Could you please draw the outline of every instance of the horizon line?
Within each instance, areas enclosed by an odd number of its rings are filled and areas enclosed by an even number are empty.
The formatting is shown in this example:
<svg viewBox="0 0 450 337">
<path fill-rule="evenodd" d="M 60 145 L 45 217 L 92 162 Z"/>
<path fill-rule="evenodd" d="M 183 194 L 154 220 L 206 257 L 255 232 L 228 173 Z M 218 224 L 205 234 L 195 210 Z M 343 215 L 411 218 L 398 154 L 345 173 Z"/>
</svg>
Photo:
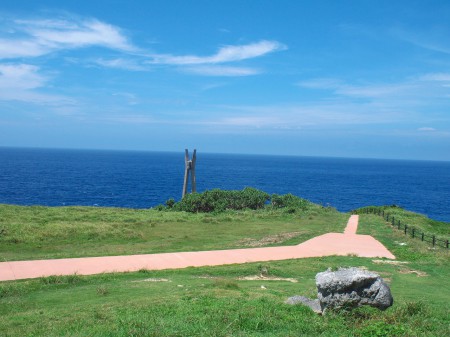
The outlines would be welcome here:
<svg viewBox="0 0 450 337">
<path fill-rule="evenodd" d="M 412 161 L 429 162 L 450 163 L 450 160 L 425 159 L 409 158 L 391 158 L 369 157 L 356 157 L 344 156 L 322 155 L 313 155 L 291 154 L 258 153 L 249 153 L 227 152 L 213 152 L 207 151 L 199 153 L 218 155 L 227 155 L 250 156 L 261 156 L 284 157 L 322 158 L 339 159 L 383 160 L 398 161 Z M 178 153 L 178 151 L 173 150 L 127 149 L 90 148 L 60 147 L 34 146 L 6 146 L 0 145 L 0 149 L 18 149 L 41 150 L 57 150 L 80 151 L 99 151 L 122 152 L 141 152 L 150 153 L 154 152 L 159 153 Z M 184 154 L 184 149 L 180 149 L 180 153 Z"/>
</svg>

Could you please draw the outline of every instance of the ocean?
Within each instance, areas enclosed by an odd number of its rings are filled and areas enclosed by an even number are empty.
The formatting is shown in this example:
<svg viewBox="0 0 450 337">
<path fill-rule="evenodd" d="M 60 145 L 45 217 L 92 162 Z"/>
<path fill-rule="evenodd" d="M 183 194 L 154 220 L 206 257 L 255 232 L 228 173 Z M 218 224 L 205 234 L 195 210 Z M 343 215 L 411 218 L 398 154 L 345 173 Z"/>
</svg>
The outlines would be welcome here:
<svg viewBox="0 0 450 337">
<path fill-rule="evenodd" d="M 442 221 L 450 222 L 450 162 L 333 158 L 257 155 L 212 154 L 198 151 L 196 170 L 197 192 L 215 188 L 226 189 L 241 189 L 248 186 L 257 188 L 269 193 L 285 194 L 290 193 L 320 204 L 333 207 L 345 212 L 359 207 L 371 205 L 397 205 Z M 0 148 L 0 204 L 64 206 L 73 205 L 136 208 L 147 208 L 162 204 L 169 198 L 181 199 L 184 174 L 184 150 L 178 153 L 121 151 Z"/>
</svg>

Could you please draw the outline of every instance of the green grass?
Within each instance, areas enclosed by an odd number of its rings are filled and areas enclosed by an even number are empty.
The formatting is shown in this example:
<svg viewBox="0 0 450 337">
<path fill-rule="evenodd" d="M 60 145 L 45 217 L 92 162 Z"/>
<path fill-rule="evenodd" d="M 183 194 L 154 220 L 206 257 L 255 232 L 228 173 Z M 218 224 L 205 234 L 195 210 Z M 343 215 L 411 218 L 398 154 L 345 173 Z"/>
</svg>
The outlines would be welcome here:
<svg viewBox="0 0 450 337">
<path fill-rule="evenodd" d="M 339 213 L 333 209 L 312 205 L 306 211 L 290 213 L 283 210 L 270 210 L 227 212 L 216 214 L 173 212 L 110 208 L 74 207 L 28 207 L 5 205 L 0 205 L 0 261 L 111 255 L 123 255 L 151 253 L 242 248 L 251 245 L 295 245 L 318 235 L 330 232 L 340 232 L 344 230 L 348 215 Z"/>
<path fill-rule="evenodd" d="M 428 242 L 422 242 L 419 237 L 413 238 L 409 235 L 405 235 L 403 231 L 398 230 L 380 216 L 369 214 L 367 215 L 360 215 L 360 220 L 357 234 L 366 234 L 374 236 L 381 242 L 395 255 L 397 259 L 411 261 L 424 264 L 433 263 L 448 264 L 449 250 L 439 246 L 434 247 Z M 443 233 L 442 229 L 436 230 L 432 227 L 428 229 L 431 234 L 438 232 Z M 447 233 L 445 236 L 450 237 L 450 226 L 447 224 Z M 419 220 L 423 217 L 420 215 L 417 216 Z"/>
<path fill-rule="evenodd" d="M 439 236 L 446 239 L 449 239 L 449 228 L 450 224 L 446 222 L 438 221 L 429 218 L 423 215 L 406 210 L 400 207 L 390 206 L 370 206 L 361 208 L 357 211 L 362 212 L 366 209 L 379 211 L 378 210 L 383 211 L 391 217 L 394 217 L 396 221 L 400 220 L 402 225 L 406 225 L 414 227 L 422 232 L 425 232 L 426 234 Z"/>
<path fill-rule="evenodd" d="M 0 283 L 0 336 L 449 336 L 450 330 L 449 251 L 444 249 L 433 249 L 418 240 L 406 237 L 376 215 L 361 215 L 358 233 L 373 235 L 391 250 L 401 264 L 393 265 L 355 256 L 315 258 L 224 266 L 171 270 L 85 276 L 73 275 Z M 3 221 L 2 226 L 11 222 L 38 225 L 44 218 L 56 231 L 58 226 L 72 221 L 80 227 L 72 232 L 72 238 L 64 236 L 64 231 L 47 240 L 53 244 L 64 238 L 80 243 L 85 229 L 98 234 L 102 230 L 111 231 L 110 223 L 126 226 L 131 232 L 139 222 L 151 221 L 157 225 L 147 230 L 167 227 L 164 235 L 174 235 L 185 226 L 191 232 L 197 230 L 200 238 L 196 242 L 200 247 L 221 246 L 218 232 L 230 247 L 247 237 L 262 238 L 270 234 L 305 230 L 310 236 L 330 229 L 341 231 L 348 215 L 322 209 L 296 214 L 269 211 L 239 212 L 211 215 L 108 209 L 64 208 L 60 209 L 6 206 L 9 221 Z M 323 316 L 318 316 L 304 306 L 289 306 L 283 302 L 292 295 L 316 296 L 315 274 L 330 268 L 351 266 L 367 268 L 380 274 L 390 284 L 395 304 L 384 312 L 371 308 L 361 308 L 348 312 L 330 312 Z M 246 281 L 241 277 L 258 275 L 266 269 L 270 276 L 281 278 L 295 278 L 298 282 L 260 280 Z M 24 247 L 49 228 L 45 226 L 22 242 Z M 123 235 L 117 233 L 112 235 L 117 245 L 125 245 Z M 111 250 L 115 247 L 105 238 L 96 242 Z M 196 241 L 181 240 L 183 247 L 192 247 Z M 335 224 L 325 224 L 327 218 Z M 179 248 L 172 244 L 169 249 Z M 74 252 L 66 249 L 65 254 Z"/>
<path fill-rule="evenodd" d="M 429 275 L 421 278 L 414 274 L 402 274 L 397 266 L 374 264 L 372 260 L 354 257 L 328 257 L 266 263 L 271 276 L 296 278 L 298 283 L 282 281 L 242 281 L 239 277 L 259 274 L 260 264 L 251 264 L 166 271 L 143 271 L 136 273 L 99 275 L 90 277 L 72 276 L 47 278 L 35 280 L 0 283 L 0 335 L 5 336 L 299 336 L 448 336 L 449 318 L 448 303 L 450 299 L 449 291 L 441 288 L 450 275 L 448 269 L 429 265 L 422 269 Z M 315 274 L 328 268 L 339 266 L 364 266 L 379 273 L 390 283 L 395 302 L 393 307 L 383 312 L 369 308 L 363 308 L 350 312 L 332 312 L 323 317 L 315 314 L 303 306 L 290 306 L 283 303 L 288 297 L 295 295 L 315 296 Z M 147 279 L 165 279 L 169 282 L 151 282 Z"/>
</svg>

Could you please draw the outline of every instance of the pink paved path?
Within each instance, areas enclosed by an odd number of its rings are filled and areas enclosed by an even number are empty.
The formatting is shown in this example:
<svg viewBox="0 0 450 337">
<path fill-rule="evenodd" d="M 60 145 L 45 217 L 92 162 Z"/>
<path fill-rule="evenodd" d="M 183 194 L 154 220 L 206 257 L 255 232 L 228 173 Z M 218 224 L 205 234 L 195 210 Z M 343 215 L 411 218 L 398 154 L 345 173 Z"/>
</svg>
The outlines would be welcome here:
<svg viewBox="0 0 450 337">
<path fill-rule="evenodd" d="M 343 256 L 351 254 L 362 257 L 395 258 L 382 244 L 369 235 L 357 235 L 358 215 L 351 215 L 344 233 L 329 233 L 314 238 L 295 246 L 291 246 L 205 251 L 118 256 L 42 260 L 0 262 L 0 281 L 34 278 L 53 275 L 70 275 L 76 273 L 80 275 L 88 275 L 112 272 L 119 272 L 136 271 L 141 269 L 156 270 L 206 266 L 224 265 L 229 264 L 280 260 L 337 255 Z"/>
</svg>

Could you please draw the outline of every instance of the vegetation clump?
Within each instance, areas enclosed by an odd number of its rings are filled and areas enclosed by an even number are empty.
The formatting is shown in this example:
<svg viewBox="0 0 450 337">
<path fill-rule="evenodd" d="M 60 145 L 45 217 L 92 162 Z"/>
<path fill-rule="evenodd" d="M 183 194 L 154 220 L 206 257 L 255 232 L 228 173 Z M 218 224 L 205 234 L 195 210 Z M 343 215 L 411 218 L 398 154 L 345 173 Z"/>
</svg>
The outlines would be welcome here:
<svg viewBox="0 0 450 337">
<path fill-rule="evenodd" d="M 247 209 L 256 210 L 266 208 L 270 208 L 277 209 L 286 208 L 289 213 L 294 213 L 298 210 L 305 210 L 312 204 L 308 201 L 291 194 L 280 195 L 274 194 L 271 196 L 267 193 L 251 187 L 247 187 L 242 190 L 222 190 L 218 189 L 208 190 L 202 193 L 197 193 L 187 194 L 181 201 L 177 202 L 172 199 L 166 200 L 166 206 L 161 205 L 156 208 L 159 210 L 165 210 L 182 211 L 196 213 L 222 212 L 228 210 L 243 210 Z"/>
</svg>

